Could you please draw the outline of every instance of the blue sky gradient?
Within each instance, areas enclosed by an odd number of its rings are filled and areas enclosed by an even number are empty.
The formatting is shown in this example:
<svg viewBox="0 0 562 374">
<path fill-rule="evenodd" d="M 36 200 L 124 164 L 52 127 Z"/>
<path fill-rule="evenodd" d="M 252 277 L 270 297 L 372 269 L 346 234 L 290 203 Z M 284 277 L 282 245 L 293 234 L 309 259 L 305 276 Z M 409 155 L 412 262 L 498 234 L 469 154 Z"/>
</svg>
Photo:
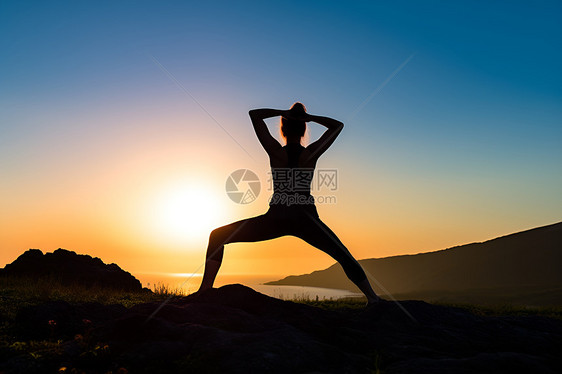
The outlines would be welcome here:
<svg viewBox="0 0 562 374">
<path fill-rule="evenodd" d="M 101 180 L 102 171 L 120 158 L 141 162 L 142 154 L 175 147 L 181 137 L 187 148 L 208 145 L 198 151 L 220 178 L 235 168 L 246 167 L 265 172 L 268 165 L 248 123 L 247 110 L 259 107 L 288 107 L 296 100 L 304 102 L 312 113 L 331 116 L 346 122 L 346 130 L 320 166 L 335 166 L 344 171 L 341 215 L 356 211 L 369 225 L 386 224 L 415 236 L 424 229 L 432 237 L 450 229 L 452 237 L 444 241 L 420 240 L 420 250 L 475 240 L 561 220 L 562 204 L 562 3 L 558 1 L 523 2 L 439 1 L 351 2 L 301 1 L 265 2 L 191 1 L 47 2 L 0 2 L 0 164 L 2 200 L 27 199 L 41 190 L 27 190 L 29 183 L 50 184 L 53 178 L 75 175 Z M 414 251 L 415 242 L 393 238 L 379 245 L 374 256 L 364 251 L 359 258 Z M 253 158 L 238 146 L 153 62 L 154 56 L 217 120 Z M 2 251 L 18 251 L 35 243 L 12 239 L 0 244 Z M 357 113 L 359 106 L 411 55 L 411 60 Z M 195 156 L 186 153 L 179 168 L 189 172 L 186 162 Z M 7 223 L 14 206 L 2 213 L 2 222 Z M 311 126 L 311 138 L 317 137 L 321 130 Z M 227 155 L 235 161 L 224 166 Z"/>
</svg>

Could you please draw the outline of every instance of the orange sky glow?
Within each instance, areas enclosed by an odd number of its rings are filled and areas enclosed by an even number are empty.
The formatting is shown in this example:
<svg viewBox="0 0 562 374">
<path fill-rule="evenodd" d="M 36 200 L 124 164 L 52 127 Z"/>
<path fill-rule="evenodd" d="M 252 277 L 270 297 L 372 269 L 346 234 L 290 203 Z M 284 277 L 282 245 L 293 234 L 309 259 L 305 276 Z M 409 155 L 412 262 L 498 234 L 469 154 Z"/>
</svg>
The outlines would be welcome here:
<svg viewBox="0 0 562 374">
<path fill-rule="evenodd" d="M 414 2 L 405 7 L 382 2 L 342 2 L 247 6 L 233 3 L 180 2 L 169 5 L 146 3 L 74 3 L 60 6 L 39 2 L 32 7 L 15 2 L 0 4 L 0 47 L 9 52 L 0 62 L 0 268 L 31 247 L 50 252 L 60 247 L 101 258 L 105 263 L 115 263 L 131 273 L 202 273 L 209 231 L 218 226 L 266 212 L 268 204 L 268 160 L 251 127 L 248 110 L 258 108 L 289 108 L 296 100 L 304 103 L 312 114 L 329 116 L 345 122 L 345 128 L 333 145 L 320 159 L 317 168 L 337 170 L 337 189 L 312 191 L 315 197 L 334 196 L 335 204 L 318 204 L 319 215 L 358 259 L 427 252 L 478 241 L 561 221 L 562 204 L 562 157 L 561 64 L 560 39 L 562 32 L 557 11 L 535 6 L 518 6 Z M 278 276 L 312 272 L 332 265 L 335 260 L 296 238 L 286 237 L 262 243 L 229 244 L 220 274 L 267 274 Z M 228 175 L 239 168 L 253 170 L 262 184 L 257 200 L 245 205 L 234 203 L 224 191 Z M 311 123 L 308 136 L 310 142 L 321 136 L 322 126 Z M 279 137 L 277 118 L 267 121 L 273 135 Z"/>
</svg>

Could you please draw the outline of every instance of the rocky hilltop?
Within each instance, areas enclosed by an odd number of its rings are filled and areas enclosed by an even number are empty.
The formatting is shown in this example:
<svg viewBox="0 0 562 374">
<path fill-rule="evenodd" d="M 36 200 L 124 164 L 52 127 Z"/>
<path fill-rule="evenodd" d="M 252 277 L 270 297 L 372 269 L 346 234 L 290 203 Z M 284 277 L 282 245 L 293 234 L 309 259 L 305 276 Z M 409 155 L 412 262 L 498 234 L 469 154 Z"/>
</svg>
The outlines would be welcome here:
<svg viewBox="0 0 562 374">
<path fill-rule="evenodd" d="M 385 302 L 370 308 L 328 310 L 269 297 L 241 285 L 230 285 L 186 297 L 137 305 L 129 309 L 119 305 L 84 304 L 75 306 L 64 302 L 51 302 L 22 309 L 15 318 L 14 329 L 22 338 L 35 340 L 48 339 L 61 342 L 49 358 L 35 358 L 28 354 L 11 355 L 0 361 L 0 371 L 30 373 L 56 372 L 62 365 L 70 372 L 107 373 L 122 368 L 131 373 L 371 373 L 561 373 L 562 365 L 559 354 L 562 350 L 562 320 L 536 316 L 481 316 L 459 308 L 432 305 L 421 301 Z"/>
<path fill-rule="evenodd" d="M 31 249 L 20 255 L 17 259 L 0 270 L 0 275 L 9 278 L 18 278 L 45 279 L 66 284 L 77 284 L 88 287 L 99 287 L 127 291 L 140 291 L 142 287 L 141 282 L 129 273 L 123 270 L 116 264 L 106 264 L 99 258 L 95 258 L 88 255 L 82 255 L 63 249 L 58 249 L 51 253 L 44 253 L 38 249 Z"/>
</svg>

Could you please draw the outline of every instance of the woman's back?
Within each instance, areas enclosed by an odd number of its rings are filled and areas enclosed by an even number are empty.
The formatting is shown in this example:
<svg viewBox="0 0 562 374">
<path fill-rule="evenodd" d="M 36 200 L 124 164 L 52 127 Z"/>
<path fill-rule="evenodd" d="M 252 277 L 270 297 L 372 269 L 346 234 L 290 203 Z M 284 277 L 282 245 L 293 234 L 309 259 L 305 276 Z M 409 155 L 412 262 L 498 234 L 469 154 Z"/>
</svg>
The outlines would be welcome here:
<svg viewBox="0 0 562 374">
<path fill-rule="evenodd" d="M 270 157 L 271 173 L 271 179 L 274 192 L 270 201 L 270 205 L 277 205 L 281 204 L 288 205 L 307 205 L 314 204 L 314 200 L 311 194 L 311 185 L 314 172 L 315 162 L 311 162 L 310 153 L 306 148 L 297 143 L 289 143 L 280 149 L 276 156 Z"/>
</svg>

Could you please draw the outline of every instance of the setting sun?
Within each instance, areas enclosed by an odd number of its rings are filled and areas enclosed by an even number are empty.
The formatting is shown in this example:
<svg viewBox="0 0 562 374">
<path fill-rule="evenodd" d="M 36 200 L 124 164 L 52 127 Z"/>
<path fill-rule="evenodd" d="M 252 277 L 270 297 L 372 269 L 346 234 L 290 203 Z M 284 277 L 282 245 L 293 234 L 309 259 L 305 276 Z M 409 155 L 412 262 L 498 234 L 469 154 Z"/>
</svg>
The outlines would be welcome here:
<svg viewBox="0 0 562 374">
<path fill-rule="evenodd" d="M 173 240 L 193 244 L 199 244 L 205 241 L 212 229 L 216 227 L 221 220 L 223 210 L 218 204 L 215 192 L 203 184 L 191 183 L 182 184 L 163 190 L 155 203 L 155 208 L 156 214 L 153 218 L 154 227 L 158 229 L 159 233 Z"/>
</svg>

